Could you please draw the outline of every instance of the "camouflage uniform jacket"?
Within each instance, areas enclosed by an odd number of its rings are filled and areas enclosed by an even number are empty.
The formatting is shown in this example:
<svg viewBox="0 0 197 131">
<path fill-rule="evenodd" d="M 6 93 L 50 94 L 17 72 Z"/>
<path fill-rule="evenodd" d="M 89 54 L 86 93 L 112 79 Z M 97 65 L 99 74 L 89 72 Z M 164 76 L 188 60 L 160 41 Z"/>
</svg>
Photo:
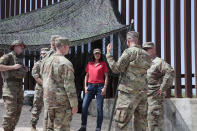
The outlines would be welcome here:
<svg viewBox="0 0 197 131">
<path fill-rule="evenodd" d="M 64 107 L 69 108 L 78 106 L 78 102 L 77 97 L 74 80 L 74 71 L 72 63 L 68 60 L 62 55 L 54 54 L 56 55 L 54 55 L 46 60 L 43 61 L 41 68 L 40 74 L 42 74 L 43 82 L 43 94 L 44 104 L 45 108 L 57 108 Z"/>
<path fill-rule="evenodd" d="M 47 59 L 55 54 L 56 51 L 55 50 L 51 48 L 50 51 L 47 52 L 45 58 L 44 56 L 43 60 Z"/>
<path fill-rule="evenodd" d="M 17 95 L 17 92 L 20 91 L 21 93 L 22 89 L 22 80 L 25 76 L 26 73 L 25 68 L 23 64 L 23 60 L 21 56 L 17 56 L 15 52 L 13 51 L 9 53 L 4 55 L 0 58 L 0 64 L 4 65 L 8 65 L 8 66 L 16 64 L 20 64 L 24 67 L 16 70 L 2 71 L 1 73 L 3 80 L 3 96 L 13 96 Z"/>
<path fill-rule="evenodd" d="M 42 62 L 42 60 L 38 60 L 40 61 L 37 61 L 34 65 L 32 69 L 32 75 L 34 79 L 40 78 L 41 79 L 40 71 L 40 67 Z M 41 85 L 36 82 L 36 87 L 34 88 L 37 88 L 41 93 L 43 91 L 42 86 L 43 85 Z"/>
<path fill-rule="evenodd" d="M 32 75 L 34 79 L 41 78 L 40 73 L 40 67 L 42 60 L 38 60 L 40 61 L 37 61 L 34 65 L 32 69 Z"/>
<path fill-rule="evenodd" d="M 167 88 L 171 87 L 173 82 L 174 72 L 173 68 L 166 62 L 160 58 L 158 57 L 156 57 L 152 62 L 152 64 L 150 68 L 150 70 L 149 68 L 147 72 L 148 86 L 148 95 L 150 95 L 154 93 L 156 91 L 160 89 L 164 92 L 165 90 L 166 92 Z"/>
<path fill-rule="evenodd" d="M 32 69 L 32 77 L 33 75 L 34 79 L 39 78 L 41 78 L 40 71 L 40 67 L 42 63 L 42 61 L 43 61 L 50 57 L 51 55 L 52 57 L 55 53 L 55 50 L 53 49 L 49 49 L 51 50 L 47 52 L 45 57 L 41 60 L 40 60 L 35 63 L 33 68 Z"/>
<path fill-rule="evenodd" d="M 55 54 L 56 51 L 55 50 L 51 48 L 50 51 L 47 52 L 45 56 L 44 58 L 43 56 L 43 59 L 38 61 L 38 62 L 35 63 L 33 68 L 32 69 L 32 76 L 35 78 L 33 79 L 40 78 L 42 79 L 42 74 L 40 74 L 40 67 L 41 67 L 44 60 L 46 60 Z M 41 92 L 43 92 L 43 90 L 42 86 L 37 83 L 36 84 L 36 85 L 40 91 Z"/>
<path fill-rule="evenodd" d="M 128 93 L 132 93 L 135 90 L 144 90 L 147 85 L 146 77 L 147 71 L 150 67 L 151 62 L 151 58 L 150 57 L 145 50 L 143 50 L 140 46 L 136 45 L 137 46 L 131 47 L 126 49 L 118 60 L 119 61 L 115 62 L 112 56 L 108 53 L 106 54 L 107 60 L 111 69 L 114 73 L 117 73 L 124 72 L 124 75 L 123 75 L 118 88 L 120 90 Z"/>
</svg>

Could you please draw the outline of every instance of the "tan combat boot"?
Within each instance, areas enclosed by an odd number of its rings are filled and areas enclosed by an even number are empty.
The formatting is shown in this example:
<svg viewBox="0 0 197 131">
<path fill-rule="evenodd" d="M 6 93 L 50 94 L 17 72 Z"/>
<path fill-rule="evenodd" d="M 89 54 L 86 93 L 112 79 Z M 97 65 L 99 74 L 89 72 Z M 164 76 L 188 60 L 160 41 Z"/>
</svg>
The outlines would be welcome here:
<svg viewBox="0 0 197 131">
<path fill-rule="evenodd" d="M 31 131 L 37 131 L 36 128 L 36 126 L 34 125 L 32 125 Z"/>
</svg>

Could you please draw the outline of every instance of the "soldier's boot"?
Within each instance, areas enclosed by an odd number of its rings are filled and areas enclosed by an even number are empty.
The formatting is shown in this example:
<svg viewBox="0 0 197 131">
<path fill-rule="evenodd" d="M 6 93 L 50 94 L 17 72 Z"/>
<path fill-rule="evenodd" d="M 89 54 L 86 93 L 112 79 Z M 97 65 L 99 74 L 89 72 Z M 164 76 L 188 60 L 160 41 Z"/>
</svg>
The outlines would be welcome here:
<svg viewBox="0 0 197 131">
<path fill-rule="evenodd" d="M 31 131 L 38 131 L 36 129 L 36 125 L 32 124 L 32 126 Z"/>
<path fill-rule="evenodd" d="M 5 128 L 3 128 L 4 130 L 2 131 L 14 131 L 14 129 L 10 128 L 3 127 Z"/>
<path fill-rule="evenodd" d="M 86 127 L 82 127 L 77 131 L 86 131 Z"/>
</svg>

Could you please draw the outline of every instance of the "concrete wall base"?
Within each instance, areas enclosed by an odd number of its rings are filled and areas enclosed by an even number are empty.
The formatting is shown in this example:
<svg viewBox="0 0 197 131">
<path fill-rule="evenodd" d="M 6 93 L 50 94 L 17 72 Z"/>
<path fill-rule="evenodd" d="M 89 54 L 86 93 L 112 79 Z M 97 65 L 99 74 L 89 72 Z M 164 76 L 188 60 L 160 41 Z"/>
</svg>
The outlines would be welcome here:
<svg viewBox="0 0 197 131">
<path fill-rule="evenodd" d="M 164 125 L 165 131 L 197 131 L 197 99 L 195 98 L 189 99 L 191 98 L 173 98 L 169 99 L 165 99 L 164 104 Z M 109 119 L 110 117 L 113 104 L 113 99 L 105 99 L 104 102 L 104 117 L 105 119 Z M 89 108 L 89 114 L 93 116 L 97 116 L 96 104 L 96 100 L 92 100 L 92 101 Z"/>
</svg>

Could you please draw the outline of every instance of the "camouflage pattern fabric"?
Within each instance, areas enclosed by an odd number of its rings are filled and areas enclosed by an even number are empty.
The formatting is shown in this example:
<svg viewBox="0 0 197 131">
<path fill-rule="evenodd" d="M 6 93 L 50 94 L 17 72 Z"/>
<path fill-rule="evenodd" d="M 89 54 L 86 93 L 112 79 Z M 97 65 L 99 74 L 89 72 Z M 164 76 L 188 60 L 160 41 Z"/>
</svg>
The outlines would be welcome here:
<svg viewBox="0 0 197 131">
<path fill-rule="evenodd" d="M 13 70 L 1 72 L 1 73 L 3 80 L 3 98 L 6 111 L 6 113 L 3 119 L 3 121 L 2 125 L 5 131 L 10 131 L 14 130 L 17 123 L 19 119 L 21 113 L 21 109 L 23 105 L 23 98 L 22 80 L 25 75 L 25 67 L 22 68 L 17 70 Z M 5 65 L 10 65 L 19 64 L 23 65 L 23 61 L 21 56 L 17 56 L 15 52 L 13 51 L 7 54 L 6 54 L 0 58 L 0 64 Z"/>
<path fill-rule="evenodd" d="M 116 123 L 115 131 L 129 131 L 133 129 L 136 131 L 146 131 L 147 119 L 147 92 L 145 91 L 136 92 L 134 91 L 132 95 L 121 91 L 120 92 L 118 96 L 117 104 L 114 118 Z M 129 123 L 133 116 L 134 116 L 134 127 L 129 127 L 128 123 Z"/>
<path fill-rule="evenodd" d="M 148 122 L 148 127 L 149 131 L 163 131 L 163 102 L 165 95 L 166 90 L 171 87 L 173 82 L 174 72 L 173 68 L 166 62 L 160 58 L 158 57 L 156 57 L 152 62 L 152 64 L 150 68 L 147 72 L 148 86 L 148 118 L 147 116 Z M 157 95 L 156 96 L 156 92 L 160 89 L 163 93 L 161 96 Z"/>
<path fill-rule="evenodd" d="M 32 119 L 31 121 L 32 125 L 37 125 L 37 121 L 39 120 L 39 116 L 42 110 L 43 102 L 43 93 L 42 86 L 41 86 L 38 84 L 36 84 L 35 89 L 35 91 L 33 103 L 33 107 L 31 112 L 32 114 Z"/>
<path fill-rule="evenodd" d="M 150 66 L 151 62 L 151 58 L 150 57 L 140 46 L 136 45 L 125 50 L 122 55 L 118 60 L 119 61 L 115 62 L 112 56 L 108 53 L 106 54 L 107 60 L 109 64 L 110 67 L 114 73 L 124 72 L 124 74 L 122 78 L 118 87 L 120 94 L 118 95 L 117 104 L 115 112 L 115 117 L 114 117 L 116 125 L 116 130 L 127 131 L 128 129 L 128 124 L 134 114 L 134 124 L 135 122 L 134 130 L 138 131 L 142 131 L 146 130 L 147 125 L 146 114 L 147 97 L 146 93 L 147 93 L 146 89 L 147 85 L 146 76 L 147 70 Z"/>
<path fill-rule="evenodd" d="M 76 45 L 80 45 L 82 43 L 86 43 L 101 39 L 110 35 L 116 32 L 125 31 L 126 29 L 125 24 L 123 24 L 123 20 L 119 13 L 113 0 L 60 0 L 62 1 L 57 3 L 46 8 L 40 8 L 39 10 L 26 13 L 4 20 L 1 20 L 0 27 L 0 39 L 1 43 L 0 45 L 0 49 L 7 49 L 7 47 L 13 40 L 21 38 L 27 46 L 29 50 L 39 50 L 44 47 L 49 46 L 50 36 L 55 34 L 58 35 L 62 35 L 67 36 L 70 41 L 72 46 Z"/>
<path fill-rule="evenodd" d="M 70 124 L 72 120 L 72 114 L 71 110 L 70 110 L 66 108 L 53 108 L 55 109 L 51 109 L 45 110 L 44 115 L 45 116 L 44 123 L 44 129 L 42 130 L 47 131 L 70 131 Z"/>
<path fill-rule="evenodd" d="M 43 61 L 41 68 L 40 74 L 42 74 L 43 82 L 43 95 L 45 112 L 44 121 L 44 129 L 49 130 L 51 130 L 49 125 L 53 125 L 54 130 L 58 130 L 57 131 L 61 130 L 60 127 L 63 128 L 68 128 L 64 126 L 65 123 L 59 124 L 62 126 L 57 126 L 57 128 L 55 128 L 56 122 L 53 120 L 66 119 L 67 121 L 68 116 L 64 114 L 58 112 L 62 109 L 68 111 L 72 109 L 72 107 L 77 107 L 78 105 L 77 95 L 76 92 L 74 80 L 74 71 L 72 63 L 62 55 L 55 54 L 49 58 Z M 61 114 L 63 115 L 57 115 L 55 116 L 53 115 L 57 113 Z M 55 113 L 50 113 L 51 111 Z M 52 114 L 53 116 L 50 115 Z"/>
<path fill-rule="evenodd" d="M 163 101 L 165 97 L 164 95 L 160 96 L 149 96 L 148 99 L 148 111 L 147 115 L 148 125 L 148 131 L 164 131 L 163 122 L 164 124 L 163 112 L 164 114 L 163 109 Z"/>
<path fill-rule="evenodd" d="M 42 110 L 43 102 L 43 90 L 42 86 L 37 83 L 36 82 L 35 91 L 33 103 L 33 107 L 31 113 L 32 111 L 32 119 L 31 121 L 32 125 L 36 125 L 38 120 L 39 120 L 39 116 Z M 47 52 L 45 58 L 44 56 L 43 60 L 41 60 L 35 63 L 33 68 L 32 69 L 32 75 L 35 79 L 37 78 L 41 78 L 40 71 L 40 67 L 42 63 L 42 61 L 47 60 L 47 59 L 55 54 L 55 50 L 53 49 L 49 49 L 51 50 Z"/>
<path fill-rule="evenodd" d="M 46 55 L 43 59 L 43 60 L 47 59 L 55 54 L 56 51 L 55 50 L 51 48 L 50 51 L 48 51 Z"/>
<path fill-rule="evenodd" d="M 41 112 L 43 104 L 43 91 L 42 86 L 37 83 L 36 82 L 34 97 L 33 103 L 33 107 L 31 113 L 32 113 L 32 117 L 31 121 L 32 125 L 37 125 L 37 121 L 39 120 L 39 116 Z M 33 68 L 32 69 L 32 75 L 35 79 L 37 78 L 41 78 L 40 73 L 40 65 L 42 61 L 40 59 L 39 61 L 35 63 Z"/>
<path fill-rule="evenodd" d="M 21 93 L 16 96 L 18 97 L 8 96 L 3 96 L 4 103 L 6 112 L 6 114 L 3 118 L 3 121 L 2 126 L 4 129 L 4 131 L 13 131 L 19 120 L 23 104 L 24 96 L 23 98 L 23 93 L 21 90 Z M 11 85 L 16 87 L 18 88 L 22 88 L 15 85 Z"/>
<path fill-rule="evenodd" d="M 40 73 L 40 67 L 42 60 L 38 60 L 40 61 L 37 61 L 34 65 L 32 69 L 32 76 L 35 78 L 33 79 L 40 78 L 41 78 Z"/>
</svg>

